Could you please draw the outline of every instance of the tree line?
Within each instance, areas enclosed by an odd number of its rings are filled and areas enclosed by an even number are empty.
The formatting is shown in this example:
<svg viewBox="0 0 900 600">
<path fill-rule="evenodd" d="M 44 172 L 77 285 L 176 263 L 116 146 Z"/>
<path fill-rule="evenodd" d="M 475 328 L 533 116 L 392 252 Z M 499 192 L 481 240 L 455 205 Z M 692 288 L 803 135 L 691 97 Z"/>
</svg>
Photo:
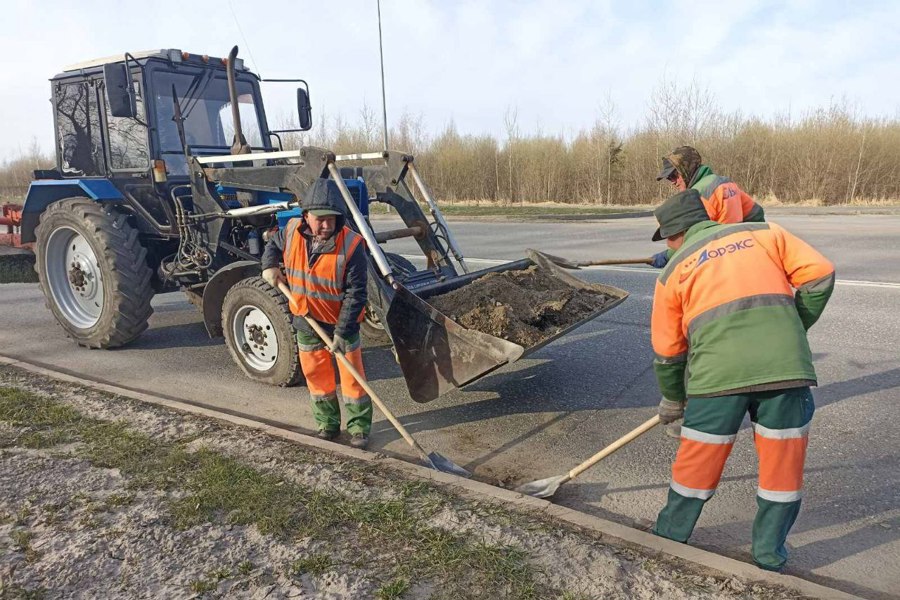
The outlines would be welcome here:
<svg viewBox="0 0 900 600">
<path fill-rule="evenodd" d="M 672 192 L 669 185 L 655 181 L 661 157 L 677 146 L 687 144 L 696 147 L 715 172 L 732 178 L 755 198 L 770 203 L 813 202 L 823 204 L 886 202 L 900 200 L 900 119 L 859 116 L 847 103 L 837 103 L 797 116 L 783 115 L 767 118 L 718 111 L 709 93 L 692 84 L 686 87 L 664 83 L 653 93 L 645 122 L 626 130 L 617 123 L 611 102 L 600 109 L 594 124 L 573 134 L 522 133 L 515 108 L 504 114 L 504 135 L 462 135 L 452 123 L 437 133 L 429 133 L 422 116 L 403 114 L 389 131 L 391 148 L 412 153 L 439 201 L 514 204 L 549 202 L 577 204 L 629 205 L 656 203 Z M 382 128 L 376 112 L 365 107 L 355 120 L 319 114 L 313 131 L 283 137 L 286 148 L 315 144 L 343 154 L 382 148 Z M 56 160 L 35 145 L 17 156 L 0 162 L 0 196 L 7 200 L 26 189 L 33 169 L 51 167 Z"/>
</svg>

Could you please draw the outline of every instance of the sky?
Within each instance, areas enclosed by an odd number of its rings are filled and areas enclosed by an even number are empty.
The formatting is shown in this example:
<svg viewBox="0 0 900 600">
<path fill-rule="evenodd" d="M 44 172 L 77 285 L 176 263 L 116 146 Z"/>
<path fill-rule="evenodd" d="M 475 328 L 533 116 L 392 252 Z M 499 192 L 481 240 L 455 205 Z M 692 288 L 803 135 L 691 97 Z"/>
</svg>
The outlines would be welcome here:
<svg viewBox="0 0 900 600">
<path fill-rule="evenodd" d="M 591 127 L 612 106 L 614 122 L 625 131 L 646 119 L 653 91 L 665 81 L 706 88 L 721 110 L 765 117 L 788 113 L 795 116 L 838 100 L 848 102 L 859 115 L 900 119 L 900 1 L 854 2 L 795 0 L 773 2 L 748 0 L 675 2 L 580 0 L 481 1 L 381 0 L 388 122 L 406 113 L 419 118 L 431 134 L 453 124 L 460 133 L 505 135 L 504 116 L 515 110 L 519 131 L 568 134 Z M 151 2 L 96 0 L 4 0 L 3 60 L 0 72 L 0 160 L 13 158 L 36 143 L 47 153 L 53 149 L 49 78 L 70 64 L 98 57 L 157 48 L 177 48 L 193 53 L 225 56 L 235 43 L 251 69 L 267 78 L 299 77 L 309 81 L 315 119 L 357 121 L 364 105 L 381 117 L 381 98 L 376 0 L 311 1 L 221 0 L 214 2 L 155 0 Z M 292 87 L 285 84 L 267 84 L 263 89 L 271 121 L 291 114 Z"/>
</svg>

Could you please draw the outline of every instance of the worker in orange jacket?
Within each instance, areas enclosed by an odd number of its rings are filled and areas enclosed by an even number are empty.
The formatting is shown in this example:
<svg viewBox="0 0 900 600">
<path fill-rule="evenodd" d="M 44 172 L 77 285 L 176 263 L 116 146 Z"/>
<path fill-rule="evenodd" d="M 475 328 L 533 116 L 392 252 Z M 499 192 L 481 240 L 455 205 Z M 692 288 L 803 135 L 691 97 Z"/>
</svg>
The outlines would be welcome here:
<svg viewBox="0 0 900 600">
<path fill-rule="evenodd" d="M 833 265 L 813 248 L 774 223 L 718 224 L 710 220 L 698 190 L 690 189 L 670 198 L 654 211 L 660 226 L 652 240 L 666 239 L 674 254 L 656 282 L 651 322 L 655 374 L 663 397 L 658 410 L 663 424 L 684 418 L 666 506 L 659 514 L 653 533 L 686 543 L 706 501 L 714 494 L 745 414 L 750 414 L 759 461 L 757 512 L 752 531 L 752 559 L 763 569 L 780 570 L 786 561 L 785 539 L 799 512 L 807 440 L 814 408 L 810 387 L 817 383 L 806 333 L 822 313 L 834 287 Z"/>
<path fill-rule="evenodd" d="M 337 184 L 333 180 L 317 179 L 306 192 L 302 203 L 303 213 L 301 218 L 294 218 L 268 242 L 262 259 L 263 277 L 273 287 L 286 279 L 278 264 L 283 263 L 287 282 L 291 291 L 290 307 L 299 347 L 299 358 L 309 391 L 320 438 L 330 440 L 340 435 L 341 413 L 337 397 L 333 359 L 325 344 L 305 320 L 306 315 L 315 319 L 334 340 L 336 350 L 342 352 L 360 374 L 365 374 L 362 360 L 359 323 L 363 320 L 367 297 L 367 261 L 363 237 L 345 225 L 344 202 Z M 370 396 L 342 363 L 338 363 L 342 395 L 347 416 L 346 429 L 351 436 L 350 445 L 359 448 L 367 447 L 373 414 Z"/>
<path fill-rule="evenodd" d="M 662 168 L 657 177 L 657 181 L 668 180 L 678 192 L 693 189 L 698 191 L 710 220 L 723 224 L 747 222 L 765 222 L 764 209 L 758 204 L 731 179 L 715 174 L 709 166 L 702 163 L 702 158 L 698 151 L 690 146 L 680 146 L 662 159 Z M 664 267 L 673 253 L 667 250 L 654 255 L 652 265 L 658 268 Z"/>
</svg>

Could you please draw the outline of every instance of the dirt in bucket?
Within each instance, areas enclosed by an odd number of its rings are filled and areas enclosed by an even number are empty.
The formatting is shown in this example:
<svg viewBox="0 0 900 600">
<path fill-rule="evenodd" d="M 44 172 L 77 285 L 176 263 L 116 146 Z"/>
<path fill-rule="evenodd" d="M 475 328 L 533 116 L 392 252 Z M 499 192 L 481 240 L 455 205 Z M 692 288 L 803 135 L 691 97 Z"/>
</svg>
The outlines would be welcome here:
<svg viewBox="0 0 900 600">
<path fill-rule="evenodd" d="M 457 290 L 427 299 L 428 303 L 463 326 L 511 341 L 527 348 L 535 345 L 554 335 L 614 301 L 614 297 L 599 292 L 574 288 L 537 267 L 533 266 L 524 270 L 490 273 Z"/>
</svg>

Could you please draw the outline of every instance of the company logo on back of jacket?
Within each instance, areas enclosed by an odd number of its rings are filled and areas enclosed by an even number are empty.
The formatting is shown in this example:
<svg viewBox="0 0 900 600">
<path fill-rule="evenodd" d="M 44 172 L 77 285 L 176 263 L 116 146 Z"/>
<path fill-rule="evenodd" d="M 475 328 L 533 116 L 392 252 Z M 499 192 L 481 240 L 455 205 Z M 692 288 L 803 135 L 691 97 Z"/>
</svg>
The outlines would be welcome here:
<svg viewBox="0 0 900 600">
<path fill-rule="evenodd" d="M 755 245 L 753 239 L 749 237 L 745 239 L 737 242 L 727 244 L 721 247 L 712 249 L 704 249 L 697 259 L 689 261 L 682 267 L 682 271 L 679 277 L 679 284 L 685 281 L 700 267 L 708 261 L 729 255 L 738 251 L 753 247 Z"/>
</svg>

